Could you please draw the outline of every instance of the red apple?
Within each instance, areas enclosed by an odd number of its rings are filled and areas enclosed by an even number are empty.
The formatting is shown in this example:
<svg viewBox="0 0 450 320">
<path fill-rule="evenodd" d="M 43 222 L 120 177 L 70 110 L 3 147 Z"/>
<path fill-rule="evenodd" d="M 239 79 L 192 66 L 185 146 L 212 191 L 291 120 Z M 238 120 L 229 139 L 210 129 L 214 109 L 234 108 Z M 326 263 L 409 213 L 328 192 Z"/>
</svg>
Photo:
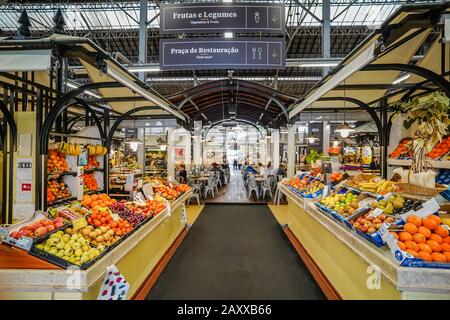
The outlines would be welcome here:
<svg viewBox="0 0 450 320">
<path fill-rule="evenodd" d="M 54 226 L 56 227 L 54 228 L 60 228 L 64 225 L 63 222 L 56 222 Z"/>
<path fill-rule="evenodd" d="M 9 236 L 13 238 L 18 239 L 22 236 L 21 235 L 18 231 L 13 231 Z"/>
<path fill-rule="evenodd" d="M 368 229 L 368 227 L 364 226 L 363 226 L 359 229 L 363 232 L 366 233 Z"/>
</svg>

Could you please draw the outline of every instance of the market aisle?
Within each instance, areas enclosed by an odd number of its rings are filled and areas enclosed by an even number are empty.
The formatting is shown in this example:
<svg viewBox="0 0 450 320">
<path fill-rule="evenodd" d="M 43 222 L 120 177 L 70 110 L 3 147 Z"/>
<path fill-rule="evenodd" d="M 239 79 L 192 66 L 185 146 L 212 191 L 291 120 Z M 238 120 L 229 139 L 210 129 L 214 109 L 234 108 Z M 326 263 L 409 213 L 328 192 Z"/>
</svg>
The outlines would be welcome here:
<svg viewBox="0 0 450 320">
<path fill-rule="evenodd" d="M 146 299 L 324 299 L 322 292 L 300 259 L 266 205 L 206 205 L 203 211 L 174 255 Z"/>
<path fill-rule="evenodd" d="M 268 201 L 262 200 L 257 201 L 254 196 L 254 195 L 249 199 L 242 175 L 240 170 L 231 170 L 230 181 L 227 186 L 225 186 L 219 190 L 219 194 L 214 198 L 209 196 L 205 201 L 205 203 L 265 203 Z"/>
</svg>

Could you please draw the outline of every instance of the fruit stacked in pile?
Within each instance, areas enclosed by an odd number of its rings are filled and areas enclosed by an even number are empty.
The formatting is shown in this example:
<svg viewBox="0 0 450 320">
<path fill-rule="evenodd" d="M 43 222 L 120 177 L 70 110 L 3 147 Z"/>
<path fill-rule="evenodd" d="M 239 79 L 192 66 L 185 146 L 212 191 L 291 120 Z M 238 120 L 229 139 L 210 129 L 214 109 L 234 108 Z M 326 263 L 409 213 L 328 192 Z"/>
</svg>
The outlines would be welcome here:
<svg viewBox="0 0 450 320">
<path fill-rule="evenodd" d="M 84 169 L 92 169 L 99 168 L 100 164 L 97 160 L 95 156 L 91 155 L 88 156 L 88 161 L 87 165 L 84 166 Z"/>
<path fill-rule="evenodd" d="M 315 193 L 323 189 L 324 185 L 321 181 L 317 180 L 314 180 L 307 184 L 303 191 L 305 195 L 310 195 Z"/>
<path fill-rule="evenodd" d="M 189 185 L 185 184 L 180 184 L 176 186 L 175 185 L 175 190 L 179 192 L 179 193 L 183 193 L 188 191 L 190 189 Z"/>
<path fill-rule="evenodd" d="M 403 138 L 400 142 L 398 146 L 396 148 L 389 156 L 391 158 L 398 159 L 396 158 L 408 157 L 412 157 L 413 155 L 412 145 L 413 141 L 411 138 Z"/>
<path fill-rule="evenodd" d="M 113 230 L 107 226 L 94 227 L 93 225 L 88 225 L 80 230 L 80 231 L 86 239 L 89 239 L 91 244 L 97 247 L 102 246 L 107 247 L 112 245 L 120 239 L 120 236 L 115 235 Z"/>
<path fill-rule="evenodd" d="M 63 231 L 61 230 L 51 234 L 47 240 L 36 245 L 36 248 L 43 251 L 63 259 L 71 263 L 79 266 L 96 258 L 105 250 L 105 246 L 94 247 L 89 239 L 86 239 L 83 235 L 80 230 L 77 232 L 70 228 L 68 228 Z"/>
<path fill-rule="evenodd" d="M 390 181 L 386 181 L 382 180 L 384 181 L 374 182 L 363 182 L 358 184 L 358 188 L 364 191 L 367 191 L 376 194 L 384 195 L 390 192 L 395 190 L 395 186 L 394 182 Z"/>
<path fill-rule="evenodd" d="M 308 183 L 309 178 L 306 176 L 301 179 L 299 177 L 295 177 L 293 178 L 289 181 L 289 185 L 300 191 L 303 191 Z"/>
<path fill-rule="evenodd" d="M 96 178 L 95 178 L 93 173 L 86 173 L 83 175 L 84 187 L 83 185 L 84 191 L 97 191 L 99 188 Z"/>
<path fill-rule="evenodd" d="M 65 172 L 69 171 L 69 167 L 66 161 L 64 154 L 55 149 L 51 149 L 53 150 L 49 150 L 47 164 L 47 169 L 48 173 L 61 172 Z"/>
<path fill-rule="evenodd" d="M 88 223 L 96 227 L 105 227 L 112 230 L 116 236 L 120 236 L 119 237 L 128 233 L 133 229 L 131 225 L 126 221 L 121 218 L 114 220 L 111 214 L 111 211 L 107 208 L 101 208 L 97 210 L 99 211 L 93 210 L 91 215 L 87 218 Z"/>
<path fill-rule="evenodd" d="M 331 173 L 330 175 L 330 179 L 332 182 L 335 181 L 340 181 L 344 178 L 344 174 L 339 172 L 340 173 Z"/>
<path fill-rule="evenodd" d="M 428 157 L 432 159 L 436 159 L 440 158 L 445 155 L 450 151 L 450 136 L 446 136 L 448 137 L 444 137 L 427 155 Z"/>
<path fill-rule="evenodd" d="M 47 202 L 52 202 L 59 199 L 67 198 L 71 196 L 71 192 L 67 185 L 61 180 L 63 179 L 57 179 L 53 180 L 48 180 L 47 183 Z"/>
<path fill-rule="evenodd" d="M 98 209 L 104 207 L 108 207 L 112 204 L 116 202 L 116 200 L 111 198 L 106 194 L 95 194 L 91 195 L 84 195 L 81 203 L 85 208 L 89 209 L 93 209 L 94 211 L 98 211 Z"/>
<path fill-rule="evenodd" d="M 97 156 L 101 156 L 105 155 L 108 151 L 107 148 L 101 145 L 87 145 L 86 148 L 88 151 L 88 155 Z"/>
<path fill-rule="evenodd" d="M 81 146 L 78 144 L 72 144 L 64 142 L 61 142 L 59 148 L 60 152 L 67 155 L 75 156 L 79 156 L 81 153 Z"/>
<path fill-rule="evenodd" d="M 162 197 L 170 201 L 172 201 L 176 199 L 180 196 L 180 192 L 176 191 L 176 190 L 165 185 L 158 185 L 160 186 L 155 186 L 153 187 L 155 192 L 159 193 Z"/>
<path fill-rule="evenodd" d="M 128 222 L 134 228 L 143 222 L 146 218 L 146 217 L 141 209 L 139 209 L 135 206 L 131 207 L 134 209 L 128 208 L 130 207 L 126 206 L 124 202 L 118 202 L 110 206 L 110 208 L 114 214 L 116 214 L 122 219 Z"/>
<path fill-rule="evenodd" d="M 383 199 L 381 200 L 372 202 L 370 205 L 373 210 L 377 208 L 383 210 L 383 213 L 391 215 L 394 214 L 400 214 L 408 211 L 415 208 L 422 203 L 418 201 L 416 202 L 411 200 L 407 200 L 403 197 L 399 195 L 393 195 L 387 200 Z"/>
<path fill-rule="evenodd" d="M 444 262 L 450 262 L 450 242 L 449 231 L 446 227 L 441 225 L 441 219 L 435 215 L 431 215 L 425 218 L 421 218 L 412 214 L 407 219 L 402 232 L 391 232 L 398 241 L 398 245 L 400 249 L 409 253 L 415 258 L 419 258 L 425 261 Z"/>
<path fill-rule="evenodd" d="M 40 237 L 56 229 L 61 228 L 64 224 L 63 218 L 56 218 L 55 220 L 43 219 L 39 219 L 28 225 L 22 227 L 17 231 L 11 232 L 9 236 L 13 238 L 18 239 L 24 236 L 33 238 L 36 237 Z"/>
<path fill-rule="evenodd" d="M 358 201 L 358 196 L 350 192 L 345 193 L 347 194 L 336 194 L 334 193 L 319 202 L 321 203 L 330 209 L 333 210 L 342 216 L 346 218 L 353 214 L 355 210 L 359 208 Z"/>
<path fill-rule="evenodd" d="M 390 223 L 394 222 L 394 218 L 381 214 L 375 217 L 371 216 L 370 217 L 370 212 L 368 212 L 361 216 L 360 216 L 356 219 L 354 219 L 350 220 L 350 222 L 354 228 L 364 233 L 372 234 L 378 231 L 382 224 L 386 222 L 386 223 Z"/>
</svg>

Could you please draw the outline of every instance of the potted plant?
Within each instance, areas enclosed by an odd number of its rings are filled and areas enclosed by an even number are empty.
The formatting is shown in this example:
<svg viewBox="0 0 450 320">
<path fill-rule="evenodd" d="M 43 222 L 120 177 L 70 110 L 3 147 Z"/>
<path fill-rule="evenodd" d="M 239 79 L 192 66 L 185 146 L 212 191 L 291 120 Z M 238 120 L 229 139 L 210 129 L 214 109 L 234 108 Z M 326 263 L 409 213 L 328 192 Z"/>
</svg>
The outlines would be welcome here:
<svg viewBox="0 0 450 320">
<path fill-rule="evenodd" d="M 431 188 L 435 188 L 435 173 L 432 169 L 430 162 L 426 159 L 426 154 L 432 150 L 433 146 L 437 144 L 445 135 L 450 124 L 450 120 L 448 114 L 450 110 L 449 99 L 444 93 L 437 91 L 421 97 L 415 97 L 401 104 L 397 108 L 396 116 L 402 113 L 405 118 L 403 124 L 407 130 L 414 124 L 416 124 L 416 129 L 414 136 L 412 166 L 410 170 L 405 173 L 400 170 L 396 170 L 402 177 L 403 182 L 407 182 L 424 187 Z"/>
</svg>

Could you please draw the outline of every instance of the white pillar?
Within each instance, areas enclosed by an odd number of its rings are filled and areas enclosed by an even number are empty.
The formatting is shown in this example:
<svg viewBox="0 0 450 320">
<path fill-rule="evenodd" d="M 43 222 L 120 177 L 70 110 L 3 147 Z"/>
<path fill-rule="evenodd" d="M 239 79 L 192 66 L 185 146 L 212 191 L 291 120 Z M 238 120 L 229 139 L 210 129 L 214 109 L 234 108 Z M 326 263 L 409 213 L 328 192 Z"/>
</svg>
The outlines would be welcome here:
<svg viewBox="0 0 450 320">
<path fill-rule="evenodd" d="M 188 131 L 186 131 L 185 140 L 185 162 L 186 170 L 188 171 L 190 170 L 191 162 L 191 133 Z"/>
<path fill-rule="evenodd" d="M 280 164 L 280 157 L 279 153 L 280 147 L 280 132 L 278 129 L 272 132 L 273 154 L 273 165 L 275 169 L 278 169 Z"/>
<path fill-rule="evenodd" d="M 168 139 L 167 158 L 168 158 L 167 167 L 168 177 L 175 179 L 175 167 L 174 169 L 175 161 L 175 154 L 174 150 L 175 144 L 175 131 L 174 133 L 175 128 L 170 127 L 172 128 L 168 128 L 168 135 L 167 133 Z"/>
<path fill-rule="evenodd" d="M 328 153 L 327 151 L 330 145 L 330 125 L 328 121 L 324 121 L 323 124 L 323 130 L 322 145 L 322 149 L 324 154 L 328 155 Z"/>
<path fill-rule="evenodd" d="M 292 178 L 295 174 L 295 140 L 296 126 L 294 125 L 288 125 L 288 140 L 287 153 L 288 157 L 287 170 L 287 176 L 288 178 Z"/>
<path fill-rule="evenodd" d="M 145 164 L 146 160 L 145 153 L 145 128 L 138 128 L 138 133 L 137 138 L 144 143 L 140 144 L 138 144 L 137 157 L 138 163 L 142 165 L 143 165 L 143 167 L 142 171 L 144 172 Z"/>
<path fill-rule="evenodd" d="M 199 166 L 201 166 L 202 162 L 201 142 L 201 137 L 200 135 L 197 135 L 193 136 L 193 141 L 194 145 L 193 156 L 194 162 L 193 162 L 196 167 Z"/>
</svg>

